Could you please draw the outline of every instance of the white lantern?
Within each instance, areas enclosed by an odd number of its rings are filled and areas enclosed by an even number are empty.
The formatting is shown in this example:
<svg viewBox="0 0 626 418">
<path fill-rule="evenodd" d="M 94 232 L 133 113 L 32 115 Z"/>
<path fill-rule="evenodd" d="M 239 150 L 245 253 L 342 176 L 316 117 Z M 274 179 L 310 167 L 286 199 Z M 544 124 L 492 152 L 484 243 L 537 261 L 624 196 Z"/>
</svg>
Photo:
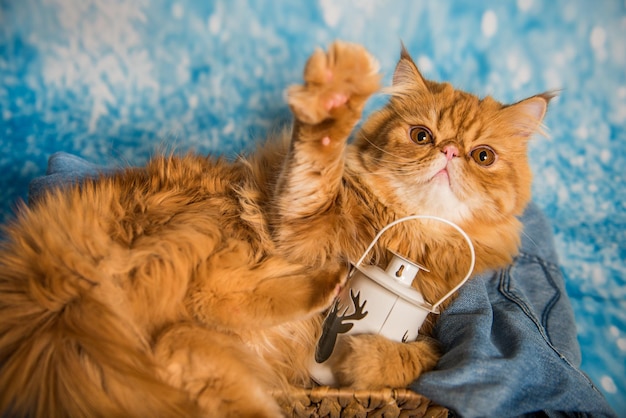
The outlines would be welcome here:
<svg viewBox="0 0 626 418">
<path fill-rule="evenodd" d="M 454 223 L 439 217 L 414 215 L 400 219 L 389 224 L 378 233 L 358 262 L 353 265 L 347 285 L 338 297 L 324 321 L 323 332 L 317 346 L 315 358 L 310 369 L 313 379 L 318 383 L 324 385 L 336 385 L 330 366 L 335 346 L 347 334 L 378 334 L 395 341 L 402 342 L 413 341 L 417 338 L 419 329 L 429 313 L 439 313 L 438 307 L 467 281 L 472 273 L 475 261 L 474 249 L 471 240 L 463 230 Z M 425 301 L 421 293 L 412 287 L 413 280 L 419 277 L 419 271 L 429 269 L 394 253 L 385 270 L 375 265 L 363 265 L 362 263 L 383 233 L 398 223 L 417 219 L 427 219 L 439 221 L 450 225 L 463 235 L 468 244 L 471 257 L 471 263 L 467 274 L 459 283 L 438 301 L 432 305 Z"/>
</svg>

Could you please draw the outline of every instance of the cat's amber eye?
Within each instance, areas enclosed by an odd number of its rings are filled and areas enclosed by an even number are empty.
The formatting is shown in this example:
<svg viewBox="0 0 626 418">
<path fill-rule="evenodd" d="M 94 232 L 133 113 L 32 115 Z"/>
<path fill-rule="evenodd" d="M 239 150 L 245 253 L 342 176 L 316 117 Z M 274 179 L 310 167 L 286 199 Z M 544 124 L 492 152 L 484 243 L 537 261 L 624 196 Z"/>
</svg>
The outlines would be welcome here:
<svg viewBox="0 0 626 418">
<path fill-rule="evenodd" d="M 490 166 L 497 160 L 497 155 L 493 149 L 487 146 L 483 145 L 484 146 L 479 146 L 474 149 L 470 152 L 470 155 L 476 163 L 480 165 L 485 167 Z"/>
<path fill-rule="evenodd" d="M 433 138 L 432 134 L 429 129 L 423 126 L 414 126 L 410 128 L 409 133 L 410 138 L 415 144 L 422 145 L 429 144 L 433 142 Z"/>
</svg>

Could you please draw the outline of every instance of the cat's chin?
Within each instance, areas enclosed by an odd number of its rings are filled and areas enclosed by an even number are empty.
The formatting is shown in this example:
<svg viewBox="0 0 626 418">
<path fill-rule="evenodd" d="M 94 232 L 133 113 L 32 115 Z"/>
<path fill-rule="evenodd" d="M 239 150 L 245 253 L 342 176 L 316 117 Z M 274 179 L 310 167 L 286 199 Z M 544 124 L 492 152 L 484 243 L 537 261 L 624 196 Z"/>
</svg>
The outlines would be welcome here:
<svg viewBox="0 0 626 418">
<path fill-rule="evenodd" d="M 452 189 L 448 172 L 445 170 L 441 170 L 427 182 L 423 183 L 419 186 L 408 186 L 405 184 L 393 184 L 395 192 L 401 202 L 406 202 L 406 213 L 417 215 L 424 215 L 441 217 L 455 223 L 459 223 L 470 218 L 472 212 L 470 206 L 465 202 L 458 198 Z"/>
</svg>

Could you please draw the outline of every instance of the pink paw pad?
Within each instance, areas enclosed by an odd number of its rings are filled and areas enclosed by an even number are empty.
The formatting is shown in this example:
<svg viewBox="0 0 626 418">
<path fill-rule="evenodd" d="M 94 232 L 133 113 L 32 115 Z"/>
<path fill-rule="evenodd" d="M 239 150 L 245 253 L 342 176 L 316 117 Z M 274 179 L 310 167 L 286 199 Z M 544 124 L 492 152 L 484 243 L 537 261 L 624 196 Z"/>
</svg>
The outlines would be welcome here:
<svg viewBox="0 0 626 418">
<path fill-rule="evenodd" d="M 334 93 L 326 103 L 325 108 L 326 106 L 326 110 L 330 110 L 344 104 L 348 101 L 348 97 L 346 94 L 338 93 Z"/>
<path fill-rule="evenodd" d="M 322 138 L 322 142 L 321 140 L 323 146 L 327 146 L 330 145 L 331 141 L 330 137 L 326 136 Z"/>
</svg>

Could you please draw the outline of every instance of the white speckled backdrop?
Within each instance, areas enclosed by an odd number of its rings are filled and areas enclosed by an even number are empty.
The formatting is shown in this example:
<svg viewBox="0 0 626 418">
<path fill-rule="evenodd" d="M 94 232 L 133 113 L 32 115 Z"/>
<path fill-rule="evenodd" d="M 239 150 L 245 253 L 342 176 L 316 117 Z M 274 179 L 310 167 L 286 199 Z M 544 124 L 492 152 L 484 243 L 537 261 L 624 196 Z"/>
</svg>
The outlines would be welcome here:
<svg viewBox="0 0 626 418">
<path fill-rule="evenodd" d="M 552 138 L 537 138 L 530 149 L 535 176 L 534 197 L 554 224 L 557 244 L 578 323 L 584 370 L 593 378 L 620 416 L 626 416 L 626 128 L 626 4 L 623 0 L 569 1 L 397 1 L 320 0 L 314 1 L 0 0 L 0 219 L 8 219 L 16 200 L 25 198 L 30 179 L 44 173 L 49 154 L 63 150 L 108 165 L 140 164 L 161 147 L 234 155 L 290 116 L 282 96 L 286 86 L 299 80 L 302 66 L 312 49 L 339 37 L 365 44 L 379 58 L 388 80 L 403 40 L 426 76 L 447 81 L 481 95 L 490 94 L 503 101 L 513 101 L 550 89 L 563 89 L 559 98 L 553 102 L 546 120 Z"/>
</svg>

